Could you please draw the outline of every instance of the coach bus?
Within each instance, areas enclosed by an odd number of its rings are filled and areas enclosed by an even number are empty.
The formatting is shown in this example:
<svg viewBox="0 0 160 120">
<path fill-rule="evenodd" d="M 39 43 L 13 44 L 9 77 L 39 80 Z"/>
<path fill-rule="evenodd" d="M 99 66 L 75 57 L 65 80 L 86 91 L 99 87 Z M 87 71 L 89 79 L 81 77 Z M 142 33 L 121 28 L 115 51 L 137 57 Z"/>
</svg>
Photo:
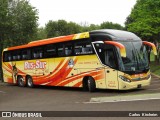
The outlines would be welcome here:
<svg viewBox="0 0 160 120">
<path fill-rule="evenodd" d="M 130 32 L 118 30 L 106 29 L 98 30 L 65 36 L 63 36 L 52 38 L 36 41 L 31 42 L 27 44 L 13 47 L 10 47 L 3 50 L 3 58 L 2 62 L 3 76 L 4 82 L 15 84 L 22 87 L 26 86 L 30 87 L 34 87 L 34 85 L 59 86 L 70 87 L 82 87 L 86 90 L 93 91 L 97 88 L 100 89 L 108 89 L 125 90 L 141 88 L 145 87 L 150 85 L 151 79 L 147 51 L 152 50 L 155 55 L 157 54 L 156 48 L 154 44 L 146 41 L 142 41 L 139 37 L 134 34 Z"/>
</svg>

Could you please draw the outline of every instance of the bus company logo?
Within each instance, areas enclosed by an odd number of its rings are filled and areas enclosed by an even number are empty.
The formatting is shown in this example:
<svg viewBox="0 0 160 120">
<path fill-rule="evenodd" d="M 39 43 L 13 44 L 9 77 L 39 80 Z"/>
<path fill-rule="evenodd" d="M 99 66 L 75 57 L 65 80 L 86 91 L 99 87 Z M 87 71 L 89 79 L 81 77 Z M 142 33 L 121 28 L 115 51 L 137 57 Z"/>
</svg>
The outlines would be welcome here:
<svg viewBox="0 0 160 120">
<path fill-rule="evenodd" d="M 72 58 L 71 58 L 68 63 L 69 67 L 72 68 L 73 68 L 74 64 L 74 62 Z"/>
<path fill-rule="evenodd" d="M 31 62 L 25 61 L 24 64 L 24 69 L 27 69 L 25 70 L 30 69 L 45 69 L 46 67 L 47 62 L 38 60 L 34 61 L 36 62 Z"/>
</svg>

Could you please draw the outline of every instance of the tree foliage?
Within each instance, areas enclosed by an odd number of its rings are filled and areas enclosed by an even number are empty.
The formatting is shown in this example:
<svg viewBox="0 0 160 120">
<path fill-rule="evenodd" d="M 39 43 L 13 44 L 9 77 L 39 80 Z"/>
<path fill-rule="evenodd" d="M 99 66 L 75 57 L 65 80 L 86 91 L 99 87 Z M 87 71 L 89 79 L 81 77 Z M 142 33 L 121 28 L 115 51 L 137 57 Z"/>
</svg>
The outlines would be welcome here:
<svg viewBox="0 0 160 120">
<path fill-rule="evenodd" d="M 81 32 L 81 26 L 73 22 L 68 22 L 64 20 L 52 21 L 51 19 L 46 25 L 45 30 L 46 28 L 47 36 L 48 38 L 52 37 L 59 36 L 67 35 L 76 33 Z"/>
<path fill-rule="evenodd" d="M 2 36 L 1 41 L 5 47 L 16 45 L 24 44 L 33 39 L 37 31 L 38 24 L 37 23 L 38 17 L 37 13 L 38 14 L 37 10 L 33 7 L 31 6 L 27 0 L 1 0 L 0 16 L 1 21 L 0 26 L 0 31 L 1 29 L 2 33 L 0 33 L 3 37 Z"/>
<path fill-rule="evenodd" d="M 4 47 L 7 47 L 15 45 L 25 44 L 30 41 L 35 37 L 37 30 L 38 25 L 37 23 L 38 17 L 38 13 L 36 9 L 30 5 L 30 3 L 26 0 L 0 0 L 0 62 L 1 60 L 1 54 Z M 1 64 L 0 67 L 1 69 Z"/>
<path fill-rule="evenodd" d="M 81 32 L 92 31 L 90 30 L 105 29 L 117 29 L 121 30 L 124 29 L 121 25 L 110 22 L 105 22 L 100 25 L 90 24 L 92 25 L 85 24 L 87 23 L 83 24 L 79 25 L 79 24 L 72 22 L 68 22 L 64 20 L 53 21 L 51 20 L 46 24 L 45 28 L 47 35 L 48 38 L 58 36 L 73 34 Z"/>
<path fill-rule="evenodd" d="M 110 22 L 103 22 L 100 26 L 101 29 L 107 29 L 105 28 L 110 29 L 114 29 L 123 30 L 125 28 L 119 24 Z"/>
<path fill-rule="evenodd" d="M 142 37 L 144 39 L 149 40 L 160 40 L 160 0 L 137 0 L 137 2 L 132 10 L 130 15 L 128 16 L 126 21 L 125 23 L 127 30 L 135 33 Z"/>
</svg>

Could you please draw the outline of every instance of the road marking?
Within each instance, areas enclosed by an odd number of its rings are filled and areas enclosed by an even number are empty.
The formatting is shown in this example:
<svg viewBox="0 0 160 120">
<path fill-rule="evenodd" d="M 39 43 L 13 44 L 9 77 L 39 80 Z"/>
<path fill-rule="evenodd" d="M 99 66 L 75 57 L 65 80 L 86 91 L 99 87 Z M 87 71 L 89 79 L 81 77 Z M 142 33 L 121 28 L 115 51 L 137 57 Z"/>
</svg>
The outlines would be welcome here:
<svg viewBox="0 0 160 120">
<path fill-rule="evenodd" d="M 99 102 L 82 102 L 85 104 L 90 104 L 93 103 L 91 104 L 104 103 L 109 103 L 122 102 L 129 102 L 136 101 L 140 101 L 153 100 L 160 100 L 160 98 L 150 98 L 148 99 L 140 99 L 126 100 L 121 100 L 109 101 L 105 101 L 101 102 L 103 101 Z"/>
<path fill-rule="evenodd" d="M 160 93 L 152 93 L 150 94 L 143 94 L 133 95 L 129 95 L 123 96 L 125 95 L 118 96 L 104 97 L 91 98 L 89 102 L 83 102 L 86 103 L 99 103 L 114 102 L 121 102 L 132 101 L 136 101 L 151 100 L 159 100 L 160 98 Z"/>
</svg>

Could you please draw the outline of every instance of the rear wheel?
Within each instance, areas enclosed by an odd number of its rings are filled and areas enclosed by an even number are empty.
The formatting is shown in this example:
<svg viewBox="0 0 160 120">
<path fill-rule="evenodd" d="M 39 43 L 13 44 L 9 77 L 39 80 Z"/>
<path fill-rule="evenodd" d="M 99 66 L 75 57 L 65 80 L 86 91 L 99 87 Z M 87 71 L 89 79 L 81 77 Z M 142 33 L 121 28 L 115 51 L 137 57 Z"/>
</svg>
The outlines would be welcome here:
<svg viewBox="0 0 160 120">
<path fill-rule="evenodd" d="M 96 90 L 96 86 L 95 81 L 92 77 L 88 77 L 87 83 L 89 92 L 94 92 Z"/>
<path fill-rule="evenodd" d="M 35 87 L 34 86 L 32 77 L 27 77 L 27 86 L 31 88 Z"/>
<path fill-rule="evenodd" d="M 22 76 L 18 76 L 17 80 L 18 82 L 18 86 L 23 87 L 27 84 L 26 83 Z"/>
</svg>

